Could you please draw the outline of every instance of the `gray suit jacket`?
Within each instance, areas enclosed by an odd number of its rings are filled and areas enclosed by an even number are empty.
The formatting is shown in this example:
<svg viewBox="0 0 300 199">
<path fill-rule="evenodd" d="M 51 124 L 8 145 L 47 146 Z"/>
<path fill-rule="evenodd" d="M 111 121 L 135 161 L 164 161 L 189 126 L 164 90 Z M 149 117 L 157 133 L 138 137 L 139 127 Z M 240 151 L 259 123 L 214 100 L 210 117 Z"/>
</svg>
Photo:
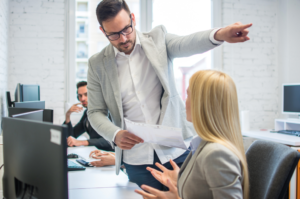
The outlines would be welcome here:
<svg viewBox="0 0 300 199">
<path fill-rule="evenodd" d="M 181 128 L 184 139 L 191 137 L 195 134 L 193 126 L 186 121 L 185 107 L 183 102 L 177 92 L 174 79 L 172 62 L 175 57 L 185 57 L 204 52 L 209 50 L 217 46 L 210 42 L 209 35 L 212 30 L 195 33 L 188 36 L 177 36 L 172 34 L 168 34 L 164 26 L 158 26 L 148 33 L 143 33 L 137 32 L 143 49 L 147 57 L 154 69 L 163 87 L 163 91 L 161 99 L 161 112 L 159 124 L 169 126 Z M 118 73 L 113 46 L 110 44 L 99 53 L 92 56 L 89 60 L 88 77 L 87 76 L 88 86 L 88 118 L 93 128 L 102 136 L 106 139 L 111 142 L 117 129 L 124 129 L 124 123 L 122 103 L 120 88 L 118 78 Z M 116 157 L 116 171 L 118 175 L 122 156 L 122 151 L 119 147 L 115 147 Z M 111 114 L 112 122 L 108 120 L 107 116 L 108 112 Z"/>
<path fill-rule="evenodd" d="M 203 199 L 222 198 L 232 198 L 236 199 L 243 198 L 242 181 L 242 174 L 240 161 L 234 153 L 224 146 L 220 144 L 207 142 L 202 140 L 194 154 L 190 153 L 181 167 L 178 178 L 178 192 L 181 199 L 194 199 L 199 198 Z"/>
</svg>

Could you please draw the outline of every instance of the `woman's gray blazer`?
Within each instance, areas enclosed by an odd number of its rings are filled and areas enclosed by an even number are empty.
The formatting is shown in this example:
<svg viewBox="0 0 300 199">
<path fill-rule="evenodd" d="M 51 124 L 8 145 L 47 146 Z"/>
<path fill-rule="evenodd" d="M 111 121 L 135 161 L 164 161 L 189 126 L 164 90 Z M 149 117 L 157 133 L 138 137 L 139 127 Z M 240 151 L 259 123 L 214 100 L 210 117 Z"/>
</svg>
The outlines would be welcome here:
<svg viewBox="0 0 300 199">
<path fill-rule="evenodd" d="M 242 173 L 240 160 L 238 158 L 234 153 L 224 146 L 220 144 L 207 142 L 202 140 L 193 156 L 191 152 L 181 167 L 178 178 L 178 190 L 179 194 L 182 199 L 194 199 L 229 198 L 243 198 L 242 181 Z"/>
</svg>

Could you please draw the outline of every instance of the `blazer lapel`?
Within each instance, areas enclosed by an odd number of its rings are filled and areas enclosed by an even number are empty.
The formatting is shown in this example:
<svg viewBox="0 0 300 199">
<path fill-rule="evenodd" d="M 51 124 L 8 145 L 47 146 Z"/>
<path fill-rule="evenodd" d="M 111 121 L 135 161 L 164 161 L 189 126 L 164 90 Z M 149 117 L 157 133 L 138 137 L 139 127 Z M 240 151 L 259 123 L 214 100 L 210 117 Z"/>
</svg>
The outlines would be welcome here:
<svg viewBox="0 0 300 199">
<path fill-rule="evenodd" d="M 193 154 L 188 162 L 186 160 L 186 166 L 181 168 L 180 171 L 181 176 L 178 176 L 178 182 L 179 180 L 183 183 L 180 184 L 183 186 L 179 187 L 178 186 L 179 194 L 182 198 L 183 189 L 185 182 L 191 171 L 198 155 L 199 155 L 203 148 L 208 142 L 203 140 L 202 139 L 197 149 L 194 154 L 194 156 Z M 189 154 L 189 155 L 190 156 L 192 153 Z"/>
<path fill-rule="evenodd" d="M 166 77 L 166 75 L 164 75 L 163 67 L 160 65 L 162 64 L 161 57 L 156 46 L 153 41 L 151 37 L 147 35 L 145 35 L 137 31 L 141 44 L 146 56 L 154 69 L 156 74 L 158 77 L 166 93 L 169 94 L 168 81 Z"/>
<path fill-rule="evenodd" d="M 178 174 L 178 179 L 179 179 L 182 173 L 185 169 L 187 165 L 192 157 L 192 153 L 190 152 L 189 154 L 182 165 Z"/>
<path fill-rule="evenodd" d="M 115 60 L 115 56 L 113 48 L 114 47 L 110 44 L 107 48 L 104 54 L 104 63 L 106 71 L 107 74 L 112 88 L 112 92 L 116 101 L 119 110 L 120 116 L 122 119 L 123 117 L 122 99 L 121 96 L 120 87 L 118 79 L 118 73 L 117 66 Z M 123 129 L 123 122 L 122 124 L 121 123 Z"/>
<path fill-rule="evenodd" d="M 142 47 L 145 54 L 149 61 L 161 83 L 164 90 L 161 100 L 162 107 L 160 109 L 165 110 L 167 106 L 169 101 L 170 91 L 167 78 L 168 77 L 167 70 L 165 72 L 164 69 L 168 66 L 164 66 L 168 64 L 164 59 L 166 59 L 167 58 L 161 56 L 153 40 L 149 35 L 145 35 L 137 31 L 141 44 Z M 159 123 L 161 124 L 165 111 L 162 111 L 161 114 Z"/>
</svg>

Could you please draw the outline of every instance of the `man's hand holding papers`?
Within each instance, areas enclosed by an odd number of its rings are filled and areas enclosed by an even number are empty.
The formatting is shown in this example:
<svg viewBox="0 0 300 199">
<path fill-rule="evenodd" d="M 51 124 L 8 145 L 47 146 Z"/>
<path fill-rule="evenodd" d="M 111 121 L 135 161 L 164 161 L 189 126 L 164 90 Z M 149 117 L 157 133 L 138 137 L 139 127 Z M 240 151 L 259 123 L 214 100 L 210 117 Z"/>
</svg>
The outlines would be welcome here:
<svg viewBox="0 0 300 199">
<path fill-rule="evenodd" d="M 127 130 L 120 130 L 115 137 L 115 139 L 114 141 L 117 146 L 124 150 L 128 150 L 130 149 L 137 144 L 145 142 L 141 138 L 131 133 Z"/>
</svg>

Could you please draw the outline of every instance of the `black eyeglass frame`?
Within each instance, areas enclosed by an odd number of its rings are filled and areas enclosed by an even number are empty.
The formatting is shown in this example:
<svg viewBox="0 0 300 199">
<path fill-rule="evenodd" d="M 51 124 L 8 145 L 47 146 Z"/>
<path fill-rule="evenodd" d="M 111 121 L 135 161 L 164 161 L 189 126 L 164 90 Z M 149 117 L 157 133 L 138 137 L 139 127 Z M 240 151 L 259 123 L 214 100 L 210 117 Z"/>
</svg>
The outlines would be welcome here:
<svg viewBox="0 0 300 199">
<path fill-rule="evenodd" d="M 130 13 L 131 25 L 127 27 L 125 27 L 125 28 L 118 32 L 114 33 L 110 35 L 107 35 L 105 30 L 103 26 L 102 27 L 103 31 L 104 31 L 106 36 L 110 41 L 114 41 L 119 39 L 120 38 L 120 34 L 124 35 L 125 36 L 131 34 L 133 32 L 132 20 L 131 14 Z M 114 34 L 118 34 L 119 37 L 116 39 L 112 40 L 108 37 L 114 35 L 116 35 Z M 127 28 L 131 28 L 132 30 L 130 33 L 126 33 L 122 32 L 125 30 L 124 29 L 129 29 Z"/>
</svg>

